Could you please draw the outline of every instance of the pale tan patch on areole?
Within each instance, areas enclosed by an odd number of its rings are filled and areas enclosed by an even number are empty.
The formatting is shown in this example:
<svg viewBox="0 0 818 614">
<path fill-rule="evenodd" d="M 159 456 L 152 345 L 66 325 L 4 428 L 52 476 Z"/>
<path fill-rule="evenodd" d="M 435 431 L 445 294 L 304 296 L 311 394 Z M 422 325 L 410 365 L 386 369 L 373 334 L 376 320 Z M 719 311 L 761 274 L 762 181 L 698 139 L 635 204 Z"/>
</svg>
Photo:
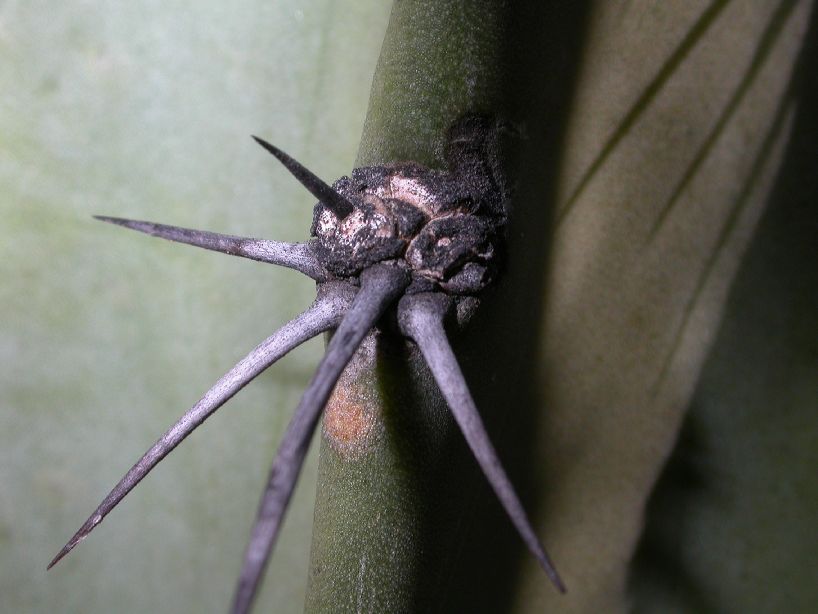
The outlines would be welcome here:
<svg viewBox="0 0 818 614">
<path fill-rule="evenodd" d="M 434 206 L 436 199 L 428 190 L 426 186 L 415 178 L 405 177 L 399 174 L 395 174 L 390 177 L 388 183 L 375 187 L 372 193 L 379 198 L 400 200 L 415 207 L 423 212 L 431 218 L 434 214 Z"/>
</svg>

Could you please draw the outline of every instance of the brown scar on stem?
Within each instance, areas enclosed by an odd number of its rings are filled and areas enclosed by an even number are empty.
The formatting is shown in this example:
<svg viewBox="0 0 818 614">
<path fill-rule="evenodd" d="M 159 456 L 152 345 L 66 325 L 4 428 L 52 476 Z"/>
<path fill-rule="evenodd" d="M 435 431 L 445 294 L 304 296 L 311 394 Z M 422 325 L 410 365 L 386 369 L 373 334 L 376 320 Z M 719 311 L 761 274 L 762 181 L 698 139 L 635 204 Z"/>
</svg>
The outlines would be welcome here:
<svg viewBox="0 0 818 614">
<path fill-rule="evenodd" d="M 349 377 L 345 372 L 328 402 L 323 417 L 322 434 L 333 450 L 344 460 L 353 460 L 359 458 L 372 448 L 372 444 L 378 439 L 379 427 L 379 406 L 369 385 L 357 378 Z"/>
</svg>

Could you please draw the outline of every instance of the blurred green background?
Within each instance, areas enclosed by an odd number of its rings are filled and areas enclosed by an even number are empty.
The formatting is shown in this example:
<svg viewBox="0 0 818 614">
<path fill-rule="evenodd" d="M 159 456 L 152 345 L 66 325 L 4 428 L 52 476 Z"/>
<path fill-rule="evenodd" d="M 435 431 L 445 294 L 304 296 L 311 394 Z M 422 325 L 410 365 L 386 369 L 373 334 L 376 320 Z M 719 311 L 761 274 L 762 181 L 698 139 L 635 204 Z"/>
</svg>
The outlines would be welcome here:
<svg viewBox="0 0 818 614">
<path fill-rule="evenodd" d="M 227 608 L 246 539 L 276 444 L 320 355 L 323 341 L 315 339 L 260 377 L 173 453 L 72 555 L 46 574 L 44 566 L 121 476 L 160 434 L 240 357 L 313 300 L 313 282 L 287 270 L 164 242 L 93 221 L 92 214 L 107 214 L 289 241 L 304 240 L 311 221 L 312 197 L 249 138 L 254 133 L 275 142 L 329 181 L 351 170 L 362 129 L 371 81 L 391 6 L 383 2 L 286 1 L 58 2 L 0 2 L 0 423 L 0 612 L 223 612 Z M 298 488 L 271 566 L 258 611 L 301 612 L 306 585 L 317 457 L 313 454 Z"/>
</svg>

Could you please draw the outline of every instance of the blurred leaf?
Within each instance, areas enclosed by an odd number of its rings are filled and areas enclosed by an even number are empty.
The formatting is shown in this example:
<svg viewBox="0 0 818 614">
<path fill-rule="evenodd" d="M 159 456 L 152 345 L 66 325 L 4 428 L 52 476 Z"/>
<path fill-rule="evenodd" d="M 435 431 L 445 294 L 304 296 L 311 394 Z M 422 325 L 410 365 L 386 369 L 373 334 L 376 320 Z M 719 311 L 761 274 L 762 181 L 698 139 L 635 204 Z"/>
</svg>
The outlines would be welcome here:
<svg viewBox="0 0 818 614">
<path fill-rule="evenodd" d="M 305 239 L 311 219 L 312 198 L 249 139 L 252 133 L 266 136 L 329 180 L 350 171 L 361 132 L 369 87 L 389 8 L 368 0 L 344 8 L 331 1 L 116 3 L 93 0 L 81 3 L 7 2 L 0 6 L 0 255 L 0 573 L 0 610 L 22 612 L 223 612 L 227 605 L 273 451 L 322 349 L 318 339 L 286 359 L 235 399 L 161 465 L 77 551 L 46 575 L 44 566 L 115 482 L 159 435 L 243 354 L 313 300 L 313 284 L 295 273 L 138 236 L 92 221 L 91 214 L 104 213 L 286 240 Z M 312 456 L 273 560 L 260 610 L 302 611 L 317 462 Z"/>
<path fill-rule="evenodd" d="M 818 266 L 818 176 L 815 171 L 818 158 L 818 79 L 818 47 L 815 32 L 817 22 L 815 13 L 791 90 L 796 106 L 791 139 L 765 213 L 732 288 L 716 341 L 706 363 L 678 444 L 648 507 L 648 523 L 633 573 L 636 610 L 643 612 L 810 612 L 818 609 L 818 593 L 813 562 L 818 545 L 815 523 L 818 516 L 818 384 Z"/>
<path fill-rule="evenodd" d="M 560 186 L 561 194 L 548 281 L 541 367 L 544 415 L 539 434 L 536 470 L 543 514 L 541 533 L 548 538 L 571 592 L 562 600 L 551 592 L 533 563 L 526 562 L 515 611 L 606 612 L 626 610 L 627 565 L 641 532 L 644 504 L 670 451 L 724 311 L 726 295 L 769 196 L 792 126 L 791 74 L 806 28 L 811 3 L 786 1 L 761 4 L 715 2 L 707 3 L 596 3 L 566 140 Z"/>
</svg>

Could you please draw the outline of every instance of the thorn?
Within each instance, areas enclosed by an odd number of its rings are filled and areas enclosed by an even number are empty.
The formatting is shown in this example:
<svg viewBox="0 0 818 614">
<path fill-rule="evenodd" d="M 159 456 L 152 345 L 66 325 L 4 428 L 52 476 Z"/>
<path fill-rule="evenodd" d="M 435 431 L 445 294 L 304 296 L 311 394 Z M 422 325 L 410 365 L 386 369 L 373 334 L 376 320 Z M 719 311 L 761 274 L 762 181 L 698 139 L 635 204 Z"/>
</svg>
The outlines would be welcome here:
<svg viewBox="0 0 818 614">
<path fill-rule="evenodd" d="M 282 327 L 253 350 L 215 383 L 207 393 L 172 426 L 142 457 L 115 486 L 91 515 L 54 558 L 46 569 L 51 568 L 65 556 L 90 533 L 155 466 L 195 429 L 253 379 L 291 350 L 308 340 L 338 325 L 341 317 L 353 300 L 352 295 L 348 288 L 334 285 L 330 282 L 311 307 Z"/>
<path fill-rule="evenodd" d="M 274 459 L 245 554 L 231 609 L 232 614 L 247 614 L 257 593 L 261 578 L 268 561 L 315 429 L 321 414 L 342 372 L 366 335 L 386 309 L 394 302 L 409 283 L 409 276 L 401 269 L 384 265 L 374 265 L 361 273 L 361 288 L 328 345 L 326 352 L 299 402 Z"/>
<path fill-rule="evenodd" d="M 278 148 L 256 136 L 251 136 L 255 141 L 280 161 L 291 174 L 314 196 L 327 207 L 340 219 L 344 219 L 353 211 L 354 207 L 351 202 L 297 161 Z"/>
<path fill-rule="evenodd" d="M 164 239 L 227 254 L 282 266 L 296 270 L 318 281 L 324 281 L 329 277 L 317 259 L 308 243 L 289 243 L 260 239 L 241 237 L 150 222 L 98 215 L 93 215 L 95 219 Z"/>
<path fill-rule="evenodd" d="M 74 549 L 74 547 L 84 540 L 94 527 L 101 522 L 102 518 L 98 516 L 91 516 L 83 525 L 50 562 L 47 567 L 47 572 L 63 558 Z"/>
<path fill-rule="evenodd" d="M 566 588 L 547 552 L 540 542 L 487 434 L 481 418 L 447 338 L 443 325 L 443 321 L 452 299 L 440 293 L 419 293 L 406 296 L 400 301 L 398 308 L 398 319 L 402 332 L 416 342 L 454 417 L 467 443 L 484 474 L 522 539 L 560 593 L 566 593 Z"/>
</svg>

